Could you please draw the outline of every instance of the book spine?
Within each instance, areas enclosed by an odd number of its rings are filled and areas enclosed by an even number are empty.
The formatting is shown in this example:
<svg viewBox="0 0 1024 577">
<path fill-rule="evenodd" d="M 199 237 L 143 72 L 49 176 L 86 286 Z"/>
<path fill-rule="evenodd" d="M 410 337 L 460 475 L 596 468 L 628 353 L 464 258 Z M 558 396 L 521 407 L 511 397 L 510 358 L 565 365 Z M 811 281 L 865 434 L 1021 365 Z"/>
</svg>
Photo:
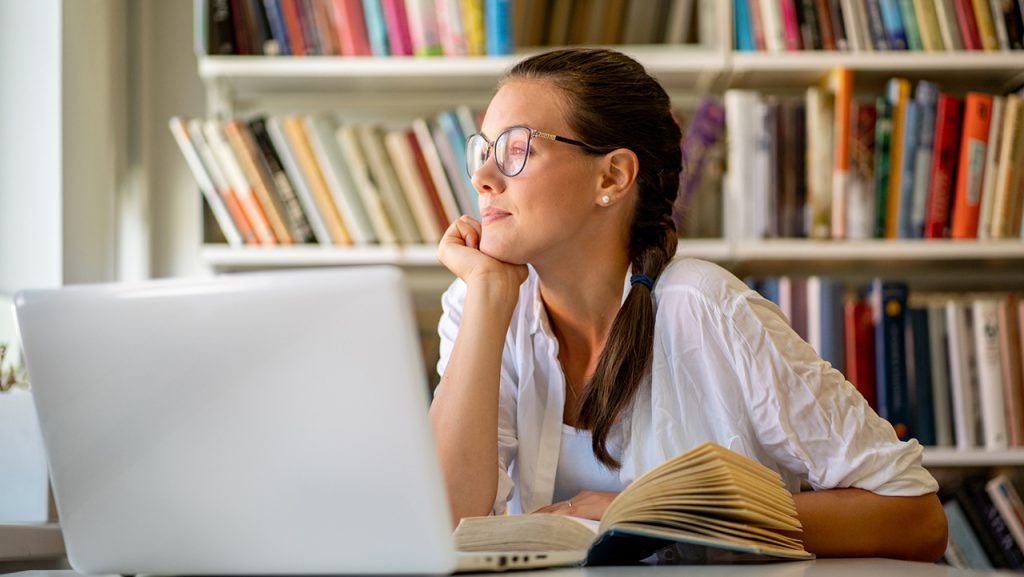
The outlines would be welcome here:
<svg viewBox="0 0 1024 577">
<path fill-rule="evenodd" d="M 395 245 L 398 240 L 392 221 L 386 207 L 379 187 L 370 174 L 370 169 L 365 156 L 365 152 L 360 142 L 359 129 L 350 125 L 344 125 L 337 128 L 334 137 L 342 158 L 341 164 L 348 172 L 353 184 L 352 187 L 357 193 L 367 217 L 367 225 L 378 242 L 385 245 Z"/>
<path fill-rule="evenodd" d="M 998 300 L 990 298 L 975 298 L 972 303 L 975 346 L 977 353 L 977 361 L 984 441 L 983 445 L 988 450 L 1000 450 L 1008 447 L 1004 386 L 1002 382 L 1002 362 L 1000 356 L 1000 342 L 998 316 Z"/>
<path fill-rule="evenodd" d="M 1008 45 L 1011 50 L 1020 50 L 1024 49 L 1024 12 L 1024 3 L 1012 0 L 1001 1 L 1002 13 L 1007 31 L 1008 41 Z"/>
<path fill-rule="evenodd" d="M 330 246 L 334 243 L 325 219 L 321 214 L 308 184 L 282 126 L 282 117 L 268 116 L 265 121 L 268 136 L 281 163 L 293 187 L 316 240 L 321 246 Z"/>
<path fill-rule="evenodd" d="M 170 129 L 186 161 L 224 236 L 230 246 L 237 248 L 244 245 L 244 241 L 228 210 L 226 205 L 216 189 L 191 140 L 185 120 L 180 117 L 172 117 L 169 122 Z"/>
<path fill-rule="evenodd" d="M 999 50 L 1008 50 L 1009 46 L 1008 31 L 1005 20 L 1003 16 L 1003 0 L 989 0 L 989 6 L 990 14 L 994 27 Z M 1012 4 L 1012 0 L 1008 3 Z"/>
<path fill-rule="evenodd" d="M 206 140 L 203 121 L 196 119 L 190 119 L 187 123 L 187 128 L 191 141 L 224 205 L 243 240 L 244 244 L 251 245 L 258 244 L 259 242 L 240 202 L 222 170 L 216 156 Z"/>
<path fill-rule="evenodd" d="M 346 56 L 369 56 L 373 54 L 370 42 L 361 0 L 333 0 L 333 11 L 334 21 L 342 54 Z"/>
<path fill-rule="evenodd" d="M 415 130 L 406 131 L 406 137 L 420 180 L 427 191 L 429 200 L 439 227 L 442 232 L 447 229 L 451 222 L 448 218 L 445 205 L 435 184 L 429 167 Z"/>
<path fill-rule="evenodd" d="M 814 0 L 799 0 L 796 5 L 798 20 L 801 30 L 802 44 L 805 50 L 821 50 L 823 46 L 822 42 L 821 33 L 817 22 L 816 9 Z"/>
<path fill-rule="evenodd" d="M 464 56 L 466 52 L 466 42 L 458 0 L 434 0 L 439 37 L 443 54 L 447 56 Z"/>
<path fill-rule="evenodd" d="M 341 217 L 336 204 L 332 198 L 312 148 L 301 117 L 297 116 L 290 116 L 282 119 L 282 127 L 295 156 L 299 169 L 303 172 L 310 191 L 319 212 L 323 217 L 329 231 L 333 244 L 342 245 L 353 245 L 353 240 Z"/>
<path fill-rule="evenodd" d="M 320 55 L 324 54 L 323 48 L 315 22 L 313 0 L 295 0 L 296 13 L 299 19 L 299 24 L 305 47 L 306 55 Z"/>
<path fill-rule="evenodd" d="M 260 243 L 270 245 L 276 244 L 277 240 L 257 199 L 225 137 L 223 129 L 216 120 L 206 120 L 203 127 L 207 140 L 240 204 Z"/>
<path fill-rule="evenodd" d="M 844 303 L 844 316 L 846 371 L 846 376 L 873 410 L 877 410 L 875 367 L 874 327 L 872 319 L 872 310 L 869 304 L 859 299 L 850 299 Z"/>
<path fill-rule="evenodd" d="M 233 19 L 232 8 L 230 0 L 208 0 L 207 9 L 207 41 L 206 52 L 211 55 L 228 55 L 235 54 L 237 50 L 234 28 L 232 24 Z"/>
<path fill-rule="evenodd" d="M 899 0 L 899 7 L 905 31 L 908 49 L 912 51 L 922 51 L 924 48 L 918 23 L 918 16 L 914 7 L 913 0 Z"/>
<path fill-rule="evenodd" d="M 973 502 L 980 512 L 989 532 L 993 537 L 1002 554 L 1004 565 L 1000 568 L 1006 568 L 1016 570 L 1024 569 L 1024 557 L 1021 550 L 985 488 L 986 482 L 982 477 L 970 478 L 966 483 Z"/>
<path fill-rule="evenodd" d="M 937 445 L 934 409 L 931 367 L 931 357 L 929 345 L 929 318 L 928 309 L 923 307 L 910 307 L 907 312 L 908 327 L 906 338 L 908 365 L 908 402 L 912 419 L 911 429 L 921 445 L 932 446 Z"/>
<path fill-rule="evenodd" d="M 873 296 L 876 300 L 874 311 L 874 316 L 876 331 L 876 356 L 878 360 L 876 383 L 878 387 L 877 396 L 880 410 L 879 414 L 891 423 L 898 437 L 902 440 L 908 440 L 915 433 L 910 429 L 911 423 L 908 399 L 908 387 L 906 369 L 907 364 L 905 335 L 906 331 L 906 314 L 908 290 L 906 284 L 876 280 L 873 287 Z"/>
<path fill-rule="evenodd" d="M 390 53 L 388 39 L 388 29 L 385 20 L 381 0 L 362 0 L 363 11 L 368 39 L 372 55 L 377 56 L 388 56 Z"/>
<path fill-rule="evenodd" d="M 873 46 L 878 51 L 885 51 L 890 49 L 890 44 L 888 39 L 883 21 L 881 9 L 880 0 L 865 0 L 867 22 Z"/>
<path fill-rule="evenodd" d="M 851 105 L 851 119 L 853 126 L 850 148 L 850 176 L 849 193 L 848 236 L 852 239 L 868 239 L 873 237 L 875 218 L 875 177 L 874 172 L 875 150 L 875 131 L 877 116 L 874 103 L 866 101 L 853 101 Z"/>
<path fill-rule="evenodd" d="M 920 26 L 920 33 L 923 49 L 929 52 L 940 52 L 946 50 L 942 34 L 939 25 L 936 4 L 942 0 L 913 0 L 913 6 L 918 18 Z"/>
<path fill-rule="evenodd" d="M 956 14 L 956 18 L 965 50 L 982 50 L 983 48 L 981 39 L 975 17 L 972 0 L 953 0 Z"/>
<path fill-rule="evenodd" d="M 912 198 L 909 222 L 908 237 L 922 238 L 924 234 L 929 188 L 934 152 L 936 109 L 939 90 L 936 84 L 925 81 L 919 81 L 915 89 L 915 99 L 919 113 L 919 137 L 916 150 L 913 155 Z"/>
<path fill-rule="evenodd" d="M 965 97 L 964 115 L 957 178 L 952 216 L 952 237 L 961 239 L 966 238 L 976 238 L 980 207 L 981 195 L 983 188 L 984 168 L 991 112 L 993 99 L 991 95 L 972 92 Z"/>
<path fill-rule="evenodd" d="M 924 233 L 924 238 L 944 238 L 948 236 L 947 232 L 958 161 L 962 104 L 958 98 L 947 94 L 939 94 L 936 107 L 935 144 L 929 184 L 927 212 Z"/>
<path fill-rule="evenodd" d="M 272 35 L 276 42 L 279 55 L 292 55 L 291 43 L 281 9 L 281 0 L 263 0 Z"/>
<path fill-rule="evenodd" d="M 377 128 L 370 126 L 363 126 L 358 129 L 358 136 L 367 161 L 368 173 L 377 186 L 389 218 L 399 242 L 405 244 L 422 242 L 413 216 L 400 190 L 400 185 L 387 156 L 380 132 Z"/>
<path fill-rule="evenodd" d="M 960 30 L 956 18 L 956 10 L 953 4 L 953 0 L 935 0 L 935 6 L 939 30 L 946 51 L 959 51 L 964 49 L 963 41 L 960 35 Z"/>
<path fill-rule="evenodd" d="M 381 0 L 382 9 L 387 28 L 390 54 L 398 56 L 407 56 L 413 54 L 412 42 L 408 22 L 404 0 Z"/>
<path fill-rule="evenodd" d="M 435 9 L 432 0 L 406 0 L 406 11 L 409 22 L 410 33 L 413 45 L 414 55 L 419 56 L 442 56 L 442 50 L 439 38 L 438 25 Z"/>
<path fill-rule="evenodd" d="M 920 133 L 920 116 L 921 112 L 917 102 L 909 99 L 904 106 L 904 115 L 901 153 L 902 165 L 899 177 L 900 181 L 900 186 L 898 194 L 899 199 L 896 238 L 915 238 L 911 222 L 912 220 L 915 169 L 915 163 Z"/>
<path fill-rule="evenodd" d="M 244 128 L 240 121 L 232 120 L 225 123 L 223 127 L 226 137 L 243 173 L 264 213 L 278 243 L 283 244 L 293 244 L 292 236 L 282 216 L 278 200 L 272 196 L 266 185 L 263 175 L 259 173 L 256 163 L 245 141 Z"/>
<path fill-rule="evenodd" d="M 306 55 L 307 42 L 302 33 L 298 10 L 299 0 L 280 0 L 280 9 L 282 17 L 290 42 L 291 50 L 293 55 L 298 56 Z"/>
<path fill-rule="evenodd" d="M 875 238 L 885 238 L 888 207 L 888 199 L 890 164 L 890 155 L 892 127 L 892 108 L 884 97 L 878 97 L 876 101 L 877 120 L 875 130 L 875 157 L 874 164 L 875 186 Z"/>
<path fill-rule="evenodd" d="M 760 4 L 761 0 L 748 0 L 748 12 L 750 19 L 753 36 L 756 50 L 763 52 L 767 50 L 767 46 L 765 38 L 763 19 L 763 13 Z"/>
<path fill-rule="evenodd" d="M 265 117 L 255 117 L 248 122 L 248 127 L 256 145 L 260 149 L 261 159 L 265 164 L 271 179 L 283 202 L 285 214 L 290 223 L 290 228 L 296 231 L 294 235 L 296 242 L 306 243 L 315 240 L 313 232 L 300 202 L 267 132 Z"/>
<path fill-rule="evenodd" d="M 247 6 L 243 6 L 245 0 L 230 0 L 231 9 L 232 25 L 235 38 L 235 53 L 239 55 L 251 55 L 254 53 L 251 40 L 249 33 L 246 10 Z"/>
<path fill-rule="evenodd" d="M 956 500 L 948 500 L 943 506 L 946 515 L 949 533 L 950 549 L 955 549 L 963 555 L 963 568 L 979 570 L 989 570 L 993 568 L 974 530 L 971 526 L 961 504 Z"/>
<path fill-rule="evenodd" d="M 990 238 L 1010 238 L 1014 227 L 1012 222 L 1018 213 L 1016 207 L 1023 193 L 1017 185 L 1022 170 L 1021 165 L 1024 161 L 1024 101 L 1019 95 L 1011 94 L 1005 97 L 997 173 L 992 180 L 993 207 L 990 234 Z"/>
<path fill-rule="evenodd" d="M 734 3 L 733 10 L 735 37 L 734 49 L 738 51 L 752 51 L 756 50 L 756 46 L 751 25 L 748 0 L 733 0 Z"/>
<path fill-rule="evenodd" d="M 384 138 L 386 147 L 391 163 L 394 167 L 420 234 L 425 242 L 433 244 L 439 242 L 444 231 L 439 225 L 433 208 L 430 203 L 429 195 L 418 175 L 414 159 L 405 134 L 402 130 L 388 131 Z"/>
<path fill-rule="evenodd" d="M 1007 412 L 1007 421 L 1010 446 L 1017 447 L 1024 446 L 1024 366 L 1024 358 L 1021 354 L 1021 329 L 1015 316 L 1019 301 L 1017 295 L 1011 293 L 999 301 L 999 312 L 1000 357 L 1002 362 L 1002 374 Z"/>
<path fill-rule="evenodd" d="M 958 299 L 951 299 L 946 302 L 946 313 L 948 337 L 947 346 L 950 368 L 950 386 L 956 449 L 970 450 L 978 446 L 977 426 L 979 410 L 975 398 L 970 365 L 973 348 L 973 339 L 969 333 L 969 309 Z"/>
<path fill-rule="evenodd" d="M 835 33 L 833 29 L 831 16 L 829 12 L 828 4 L 828 0 L 814 0 L 815 6 L 814 11 L 822 38 L 822 49 L 832 51 L 837 49 Z"/>
<path fill-rule="evenodd" d="M 1000 95 L 994 95 L 992 104 L 982 180 L 982 188 L 977 229 L 977 238 L 982 239 L 991 239 L 991 223 L 992 225 L 998 166 L 997 162 L 999 158 L 1002 140 L 1003 114 L 1006 98 Z"/>
<path fill-rule="evenodd" d="M 783 37 L 785 50 L 790 51 L 797 51 L 801 50 L 801 44 L 799 27 L 797 22 L 796 11 L 794 0 L 779 0 L 780 4 L 780 14 L 783 27 Z"/>
<path fill-rule="evenodd" d="M 446 219 L 448 223 L 454 222 L 462 214 L 458 205 L 450 182 L 446 173 L 430 127 L 424 119 L 416 119 L 413 123 L 413 129 L 422 154 L 430 173 L 431 178 L 445 211 Z"/>
<path fill-rule="evenodd" d="M 929 347 L 931 363 L 933 414 L 933 421 L 935 425 L 936 446 L 951 447 L 954 443 L 950 397 L 949 366 L 948 352 L 946 347 L 947 335 L 946 313 L 943 302 L 931 302 L 928 307 Z"/>
<path fill-rule="evenodd" d="M 1024 504 L 1006 474 L 1000 474 L 988 481 L 986 485 L 986 491 L 1003 520 L 1013 538 L 1018 548 L 1024 548 Z"/>
<path fill-rule="evenodd" d="M 836 239 L 843 239 L 848 236 L 847 225 L 850 149 L 851 114 L 850 114 L 853 86 L 853 72 L 845 68 L 836 68 L 830 74 L 829 87 L 834 95 L 833 126 L 833 159 L 831 215 L 831 238 Z"/>
<path fill-rule="evenodd" d="M 484 5 L 485 27 L 485 36 L 488 55 L 507 55 L 512 53 L 510 22 L 510 0 L 485 0 Z"/>
<path fill-rule="evenodd" d="M 990 564 L 997 569 L 1007 569 L 1011 567 L 1003 548 L 989 523 L 988 511 L 983 500 L 975 497 L 974 493 L 977 482 L 971 478 L 955 489 L 953 495 L 955 500 L 961 507 Z"/>
<path fill-rule="evenodd" d="M 988 0 L 972 0 L 972 5 L 982 46 L 985 51 L 999 51 L 999 44 Z"/>
<path fill-rule="evenodd" d="M 907 102 L 909 98 L 909 81 L 902 78 L 893 78 L 887 84 L 887 96 L 892 112 L 892 132 L 890 154 L 890 170 L 892 175 L 889 181 L 887 200 L 885 238 L 893 239 L 897 237 L 897 228 L 901 199 L 903 167 L 904 163 L 903 151 Z"/>
<path fill-rule="evenodd" d="M 850 46 L 846 34 L 846 28 L 844 22 L 844 16 L 840 0 L 829 0 L 829 15 L 831 22 L 836 46 L 836 50 L 843 51 L 850 51 Z"/>
<path fill-rule="evenodd" d="M 466 50 L 468 55 L 475 56 L 482 56 L 487 54 L 485 25 L 484 22 L 484 9 L 483 0 L 460 0 L 461 13 L 466 42 Z"/>
<path fill-rule="evenodd" d="M 880 0 L 880 4 L 882 17 L 882 21 L 890 47 L 894 50 L 907 50 L 908 47 L 904 25 L 898 4 L 899 0 Z"/>
</svg>

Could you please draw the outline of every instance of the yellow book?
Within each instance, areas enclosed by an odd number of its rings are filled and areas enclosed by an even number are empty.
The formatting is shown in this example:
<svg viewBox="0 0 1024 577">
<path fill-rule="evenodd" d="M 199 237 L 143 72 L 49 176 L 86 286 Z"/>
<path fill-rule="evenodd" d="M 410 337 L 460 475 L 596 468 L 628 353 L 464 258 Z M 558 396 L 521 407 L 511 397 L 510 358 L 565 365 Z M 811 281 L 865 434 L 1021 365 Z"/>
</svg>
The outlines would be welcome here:
<svg viewBox="0 0 1024 577">
<path fill-rule="evenodd" d="M 902 156 L 905 108 L 910 92 L 910 84 L 908 80 L 901 78 L 894 78 L 889 81 L 887 88 L 887 99 L 892 109 L 892 128 L 890 144 L 890 159 L 888 191 L 886 213 L 885 238 L 893 239 L 897 238 L 897 225 L 901 200 L 900 196 L 903 166 L 904 160 Z"/>
<path fill-rule="evenodd" d="M 484 23 L 483 0 L 459 0 L 463 22 L 466 45 L 466 54 L 472 56 L 481 56 L 486 55 L 485 32 Z"/>
<path fill-rule="evenodd" d="M 352 239 L 341 218 L 336 205 L 330 194 L 328 186 L 317 162 L 306 133 L 302 118 L 298 116 L 289 116 L 282 119 L 282 127 L 288 141 L 294 152 L 299 164 L 307 179 L 318 209 L 328 229 L 334 244 L 339 245 L 353 245 Z"/>
<path fill-rule="evenodd" d="M 936 9 L 935 0 L 913 0 L 914 11 L 918 17 L 920 33 L 925 51 L 945 51 L 945 46 L 942 37 Z"/>
<path fill-rule="evenodd" d="M 988 0 L 972 0 L 974 12 L 980 38 L 985 51 L 998 51 L 1000 48 L 993 19 L 993 15 Z"/>
<path fill-rule="evenodd" d="M 693 563 L 785 559 L 814 559 L 793 534 L 801 531 L 793 499 L 776 472 L 750 459 L 712 443 L 704 443 L 664 463 L 634 481 L 612 501 L 600 522 L 550 514 L 474 517 L 462 519 L 455 532 L 456 548 L 461 551 L 577 551 L 579 562 L 588 565 L 615 565 L 630 564 L 656 556 L 660 561 Z"/>
</svg>

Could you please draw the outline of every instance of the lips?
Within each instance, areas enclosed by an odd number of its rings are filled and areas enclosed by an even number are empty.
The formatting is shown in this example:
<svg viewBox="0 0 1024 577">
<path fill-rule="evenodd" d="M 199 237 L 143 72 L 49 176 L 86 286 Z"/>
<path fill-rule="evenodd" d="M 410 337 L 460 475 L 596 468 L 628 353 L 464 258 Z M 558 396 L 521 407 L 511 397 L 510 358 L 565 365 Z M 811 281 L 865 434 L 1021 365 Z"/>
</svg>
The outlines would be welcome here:
<svg viewBox="0 0 1024 577">
<path fill-rule="evenodd" d="M 494 207 L 485 207 L 481 209 L 481 220 L 482 224 L 488 224 L 512 215 L 512 214 Z"/>
</svg>

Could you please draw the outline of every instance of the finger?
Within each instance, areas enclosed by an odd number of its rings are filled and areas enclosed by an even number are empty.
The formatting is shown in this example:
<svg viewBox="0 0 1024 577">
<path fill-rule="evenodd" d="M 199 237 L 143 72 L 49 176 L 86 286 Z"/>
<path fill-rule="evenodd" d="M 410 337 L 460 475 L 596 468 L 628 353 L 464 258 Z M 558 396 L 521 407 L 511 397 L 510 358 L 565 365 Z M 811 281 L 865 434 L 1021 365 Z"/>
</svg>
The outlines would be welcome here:
<svg viewBox="0 0 1024 577">
<path fill-rule="evenodd" d="M 460 220 L 458 226 L 460 232 L 465 241 L 467 247 L 478 249 L 480 242 L 480 233 L 467 221 Z"/>
</svg>

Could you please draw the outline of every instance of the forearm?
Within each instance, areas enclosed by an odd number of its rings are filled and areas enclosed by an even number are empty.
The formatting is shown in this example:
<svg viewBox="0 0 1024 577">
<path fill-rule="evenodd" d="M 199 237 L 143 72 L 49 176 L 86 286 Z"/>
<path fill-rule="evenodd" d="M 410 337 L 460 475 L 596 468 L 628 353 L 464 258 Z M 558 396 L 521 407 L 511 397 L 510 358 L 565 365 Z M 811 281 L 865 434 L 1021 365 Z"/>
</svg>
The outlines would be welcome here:
<svg viewBox="0 0 1024 577">
<path fill-rule="evenodd" d="M 794 494 L 798 515 L 803 527 L 803 533 L 798 536 L 803 540 L 805 549 L 822 557 L 884 557 L 933 562 L 943 555 L 946 544 L 946 518 L 935 493 L 916 497 L 885 497 L 860 489 L 834 489 Z"/>
<path fill-rule="evenodd" d="M 459 331 L 440 385 L 441 391 L 432 404 L 430 412 L 454 523 L 464 516 L 484 515 L 490 512 L 497 491 L 499 378 L 504 340 L 516 300 L 516 293 L 484 285 L 470 288 L 465 299 Z"/>
</svg>

